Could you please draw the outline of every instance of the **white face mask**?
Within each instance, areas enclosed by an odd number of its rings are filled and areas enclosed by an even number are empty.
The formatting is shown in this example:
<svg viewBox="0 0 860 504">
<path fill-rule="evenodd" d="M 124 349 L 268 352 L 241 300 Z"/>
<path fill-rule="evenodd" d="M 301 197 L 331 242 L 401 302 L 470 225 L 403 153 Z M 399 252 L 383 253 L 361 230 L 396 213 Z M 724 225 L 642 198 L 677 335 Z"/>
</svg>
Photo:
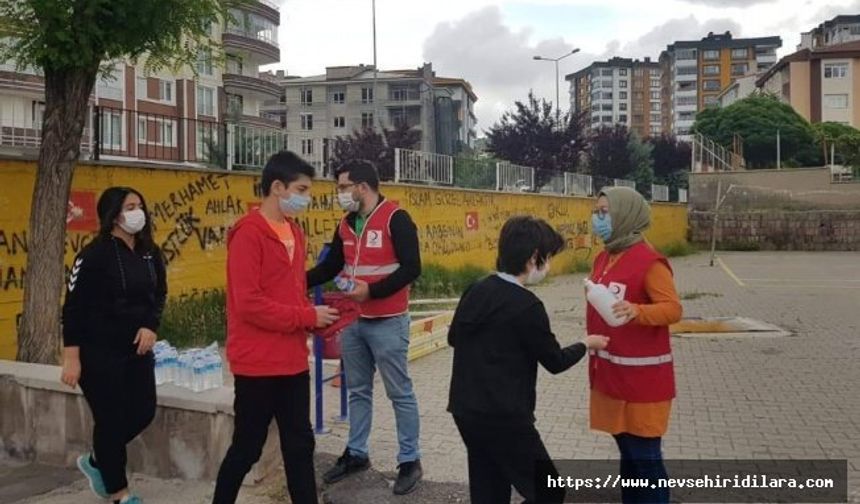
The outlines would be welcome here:
<svg viewBox="0 0 860 504">
<path fill-rule="evenodd" d="M 550 264 L 548 260 L 544 262 L 544 266 L 539 269 L 534 267 L 530 272 L 524 282 L 525 285 L 535 285 L 541 283 L 546 277 L 548 273 L 550 268 Z"/>
<path fill-rule="evenodd" d="M 146 221 L 146 214 L 141 208 L 123 212 L 123 222 L 119 223 L 119 226 L 126 232 L 133 235 L 141 231 L 145 227 Z"/>
<path fill-rule="evenodd" d="M 339 206 L 344 210 L 348 212 L 356 212 L 360 210 L 360 201 L 355 200 L 351 192 L 344 192 L 342 193 L 338 193 L 337 197 Z"/>
</svg>

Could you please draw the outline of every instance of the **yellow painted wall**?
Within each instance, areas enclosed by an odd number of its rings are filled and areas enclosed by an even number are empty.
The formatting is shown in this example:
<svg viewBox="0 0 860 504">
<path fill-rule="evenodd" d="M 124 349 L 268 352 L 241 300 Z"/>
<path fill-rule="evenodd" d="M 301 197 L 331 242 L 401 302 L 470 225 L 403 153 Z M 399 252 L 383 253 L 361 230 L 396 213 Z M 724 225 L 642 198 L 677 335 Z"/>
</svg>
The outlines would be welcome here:
<svg viewBox="0 0 860 504">
<path fill-rule="evenodd" d="M 168 263 L 170 296 L 191 296 L 204 291 L 223 287 L 225 279 L 226 233 L 230 225 L 259 199 L 254 190 L 258 178 L 251 174 L 95 165 L 80 165 L 73 182 L 66 247 L 67 271 L 76 253 L 92 239 L 95 224 L 94 205 L 103 189 L 115 185 L 132 186 L 144 194 L 155 224 L 157 242 L 161 245 Z M 597 244 L 590 233 L 591 199 L 405 186 L 385 186 L 383 192 L 410 212 L 419 228 L 424 263 L 452 267 L 474 265 L 492 269 L 495 260 L 497 236 L 504 221 L 512 215 L 529 214 L 548 220 L 566 237 L 570 248 L 552 264 L 555 272 L 564 272 L 574 261 L 592 259 Z M 26 236 L 36 163 L 0 160 L 0 358 L 15 358 L 16 320 L 20 315 L 27 247 Z M 332 237 L 342 212 L 337 208 L 334 185 L 327 180 L 314 184 L 312 208 L 300 219 L 309 239 L 308 264 L 312 263 L 323 243 Z M 685 207 L 665 204 L 655 206 L 649 239 L 658 246 L 686 239 L 687 222 Z"/>
</svg>

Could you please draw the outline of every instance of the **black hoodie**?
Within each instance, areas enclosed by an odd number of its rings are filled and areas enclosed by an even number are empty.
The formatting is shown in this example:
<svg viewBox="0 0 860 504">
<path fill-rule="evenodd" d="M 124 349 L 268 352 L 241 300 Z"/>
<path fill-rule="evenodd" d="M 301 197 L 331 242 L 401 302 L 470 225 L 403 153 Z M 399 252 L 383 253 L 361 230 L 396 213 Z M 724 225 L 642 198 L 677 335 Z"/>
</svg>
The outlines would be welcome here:
<svg viewBox="0 0 860 504">
<path fill-rule="evenodd" d="M 586 354 L 586 346 L 579 342 L 562 349 L 550 327 L 549 319 L 544 306 L 538 297 L 529 290 L 493 274 L 472 285 L 461 298 L 449 330 L 448 342 L 454 349 L 454 357 L 448 411 L 457 416 L 533 423 L 536 398 L 537 363 L 556 375 L 570 368 Z"/>
</svg>

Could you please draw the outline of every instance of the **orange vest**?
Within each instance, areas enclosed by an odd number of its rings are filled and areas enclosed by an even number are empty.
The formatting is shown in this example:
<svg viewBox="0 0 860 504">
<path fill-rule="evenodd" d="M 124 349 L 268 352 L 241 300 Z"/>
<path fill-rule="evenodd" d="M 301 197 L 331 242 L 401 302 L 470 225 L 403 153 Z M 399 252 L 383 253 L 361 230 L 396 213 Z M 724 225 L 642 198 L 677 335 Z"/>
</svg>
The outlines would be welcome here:
<svg viewBox="0 0 860 504">
<path fill-rule="evenodd" d="M 395 203 L 385 200 L 368 216 L 361 235 L 357 236 L 353 228 L 347 223 L 347 215 L 341 220 L 338 233 L 343 243 L 344 264 L 344 275 L 350 278 L 360 279 L 370 284 L 377 282 L 392 274 L 400 267 L 393 244 L 390 229 L 390 219 L 400 209 Z M 361 316 L 365 318 L 381 318 L 397 316 L 408 312 L 409 290 L 408 286 L 389 297 L 380 299 L 369 299 L 360 305 Z"/>
<path fill-rule="evenodd" d="M 673 359 L 670 343 L 670 334 L 668 326 L 651 327 L 639 325 L 635 320 L 618 327 L 610 327 L 589 303 L 586 314 L 587 333 L 607 336 L 611 339 L 605 350 L 590 351 L 589 372 L 591 387 L 611 397 L 631 402 L 656 402 L 675 398 L 675 385 Z M 609 263 L 609 255 L 605 250 L 595 259 L 594 270 L 590 278 L 593 282 L 605 285 L 620 298 L 637 305 L 651 302 L 645 290 L 645 275 L 655 261 L 669 262 L 644 242 L 631 247 L 608 271 L 604 272 Z"/>
</svg>

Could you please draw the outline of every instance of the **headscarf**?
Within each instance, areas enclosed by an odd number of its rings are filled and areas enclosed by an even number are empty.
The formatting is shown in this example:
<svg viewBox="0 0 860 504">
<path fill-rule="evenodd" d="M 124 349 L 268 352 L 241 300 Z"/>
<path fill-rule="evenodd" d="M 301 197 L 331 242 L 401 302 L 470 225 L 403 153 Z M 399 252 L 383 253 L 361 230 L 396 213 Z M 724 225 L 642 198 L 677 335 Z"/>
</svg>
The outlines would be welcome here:
<svg viewBox="0 0 860 504">
<path fill-rule="evenodd" d="M 612 234 L 605 244 L 606 250 L 613 254 L 621 252 L 644 240 L 644 231 L 650 227 L 650 206 L 642 195 L 632 188 L 624 187 L 610 187 L 602 190 L 598 196 L 606 196 L 609 201 L 609 212 L 612 223 Z"/>
</svg>

